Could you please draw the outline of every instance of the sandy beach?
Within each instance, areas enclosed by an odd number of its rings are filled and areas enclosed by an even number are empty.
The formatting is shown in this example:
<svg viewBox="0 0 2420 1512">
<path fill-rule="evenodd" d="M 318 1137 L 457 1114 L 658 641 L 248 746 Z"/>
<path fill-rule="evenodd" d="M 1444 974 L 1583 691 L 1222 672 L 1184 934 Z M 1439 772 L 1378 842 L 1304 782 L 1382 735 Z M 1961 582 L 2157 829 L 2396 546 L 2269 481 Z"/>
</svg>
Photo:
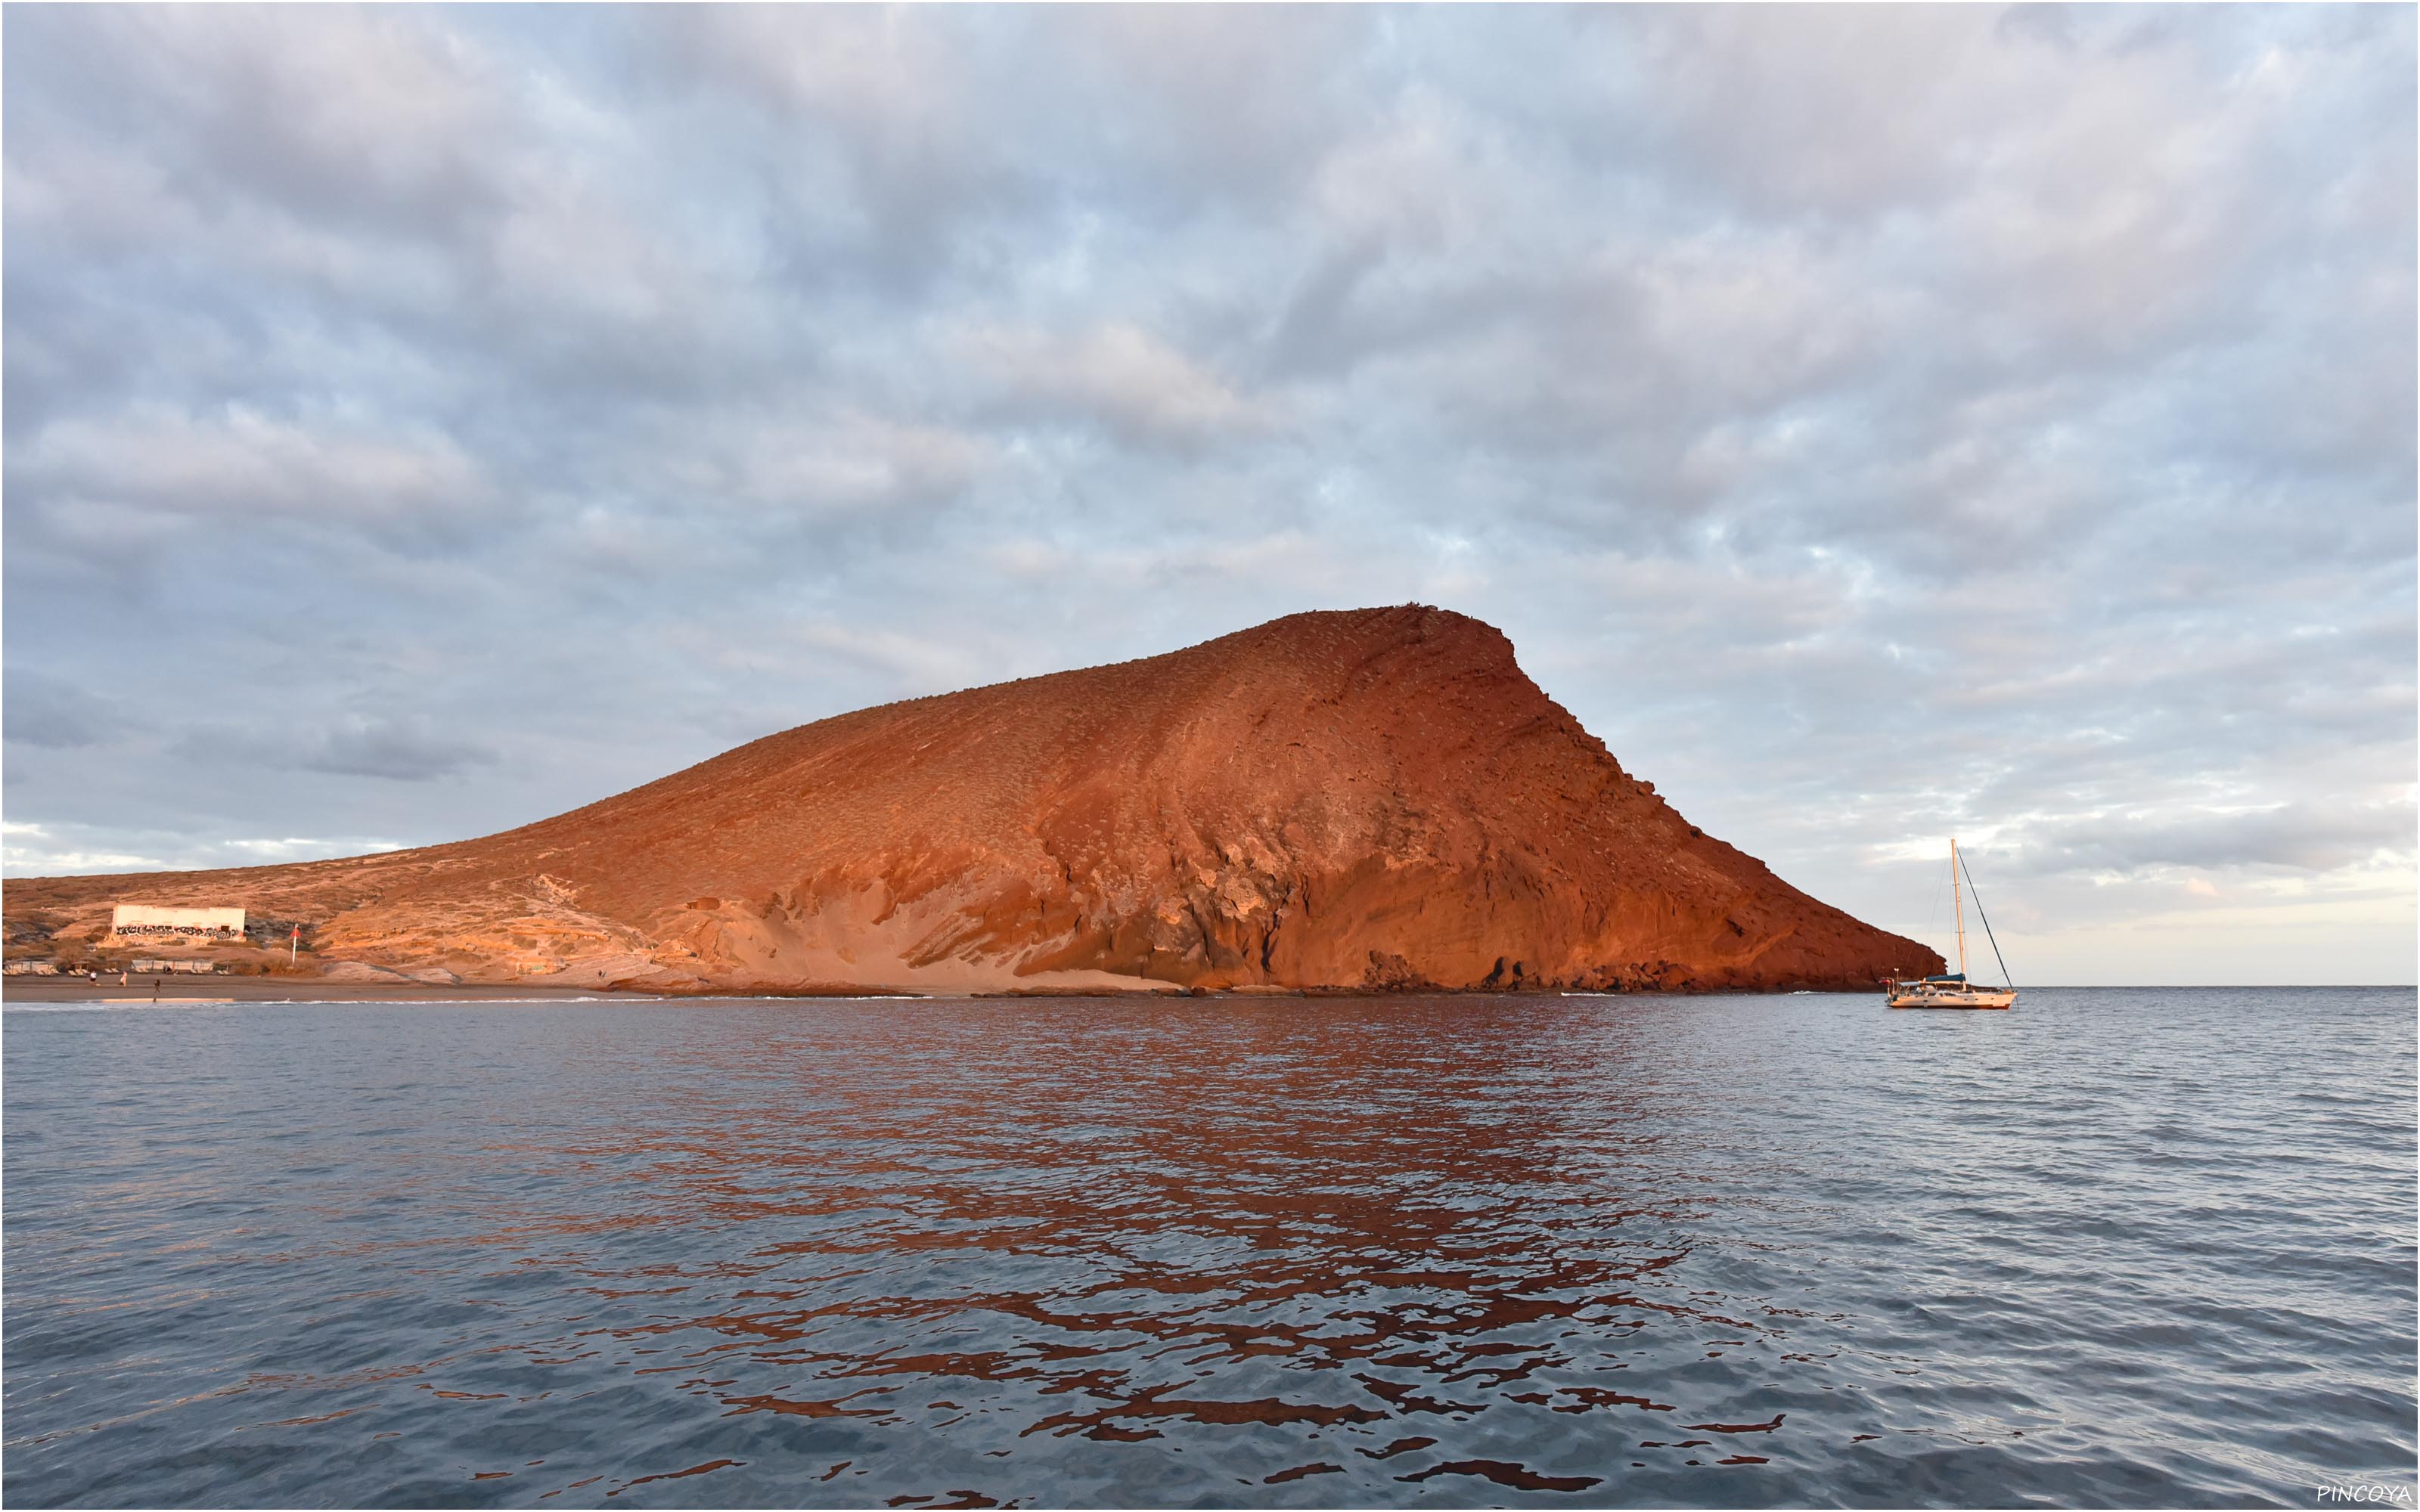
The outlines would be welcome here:
<svg viewBox="0 0 2420 1512">
<path fill-rule="evenodd" d="M 179 976 L 159 979 L 158 1002 L 264 1002 L 646 1001 L 657 995 L 593 988 L 405 982 L 345 982 L 289 978 Z M 80 1003 L 107 1004 L 148 1003 L 154 1000 L 151 977 L 132 977 L 122 986 L 114 973 L 96 984 L 78 979 L 10 979 L 0 992 L 0 1005 Z"/>
</svg>

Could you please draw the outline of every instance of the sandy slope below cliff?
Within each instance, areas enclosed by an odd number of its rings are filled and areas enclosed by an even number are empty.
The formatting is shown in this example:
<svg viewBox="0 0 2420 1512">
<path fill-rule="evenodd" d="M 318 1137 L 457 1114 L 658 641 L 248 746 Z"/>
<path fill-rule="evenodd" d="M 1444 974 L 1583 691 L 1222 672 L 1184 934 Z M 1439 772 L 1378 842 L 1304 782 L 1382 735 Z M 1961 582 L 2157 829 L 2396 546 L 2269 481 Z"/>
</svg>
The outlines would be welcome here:
<svg viewBox="0 0 2420 1512">
<path fill-rule="evenodd" d="M 774 734 L 641 788 L 547 821 L 477 841 L 342 861 L 209 872 L 12 881 L 5 912 L 72 937 L 105 925 L 110 902 L 232 904 L 307 924 L 315 954 L 438 980 L 787 989 L 853 985 L 957 991 L 1125 986 L 1736 988 L 1869 985 L 1885 975 L 1940 969 L 1937 954 L 1798 893 L 1757 861 L 1691 826 L 1521 672 L 1502 634 L 1466 616 L 1419 607 L 1295 615 L 1170 655 L 867 709 Z"/>
</svg>

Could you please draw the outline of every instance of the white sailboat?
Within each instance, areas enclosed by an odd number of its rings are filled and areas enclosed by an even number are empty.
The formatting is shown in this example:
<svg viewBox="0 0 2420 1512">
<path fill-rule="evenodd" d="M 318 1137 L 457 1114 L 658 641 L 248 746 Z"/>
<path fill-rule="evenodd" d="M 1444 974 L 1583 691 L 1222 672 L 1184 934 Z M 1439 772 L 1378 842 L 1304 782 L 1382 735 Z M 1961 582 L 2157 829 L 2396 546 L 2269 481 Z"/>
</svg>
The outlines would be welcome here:
<svg viewBox="0 0 2420 1512">
<path fill-rule="evenodd" d="M 1886 981 L 1886 1007 L 1893 1009 L 1940 1009 L 2003 1010 L 2012 1008 L 2017 995 L 1977 895 L 1978 912 L 2001 968 L 2005 985 L 1997 990 L 1971 982 L 1968 979 L 1960 878 L 1964 871 L 1954 838 L 1951 841 L 1953 908 L 1956 919 L 1959 969 L 1956 974 L 1929 977 L 1912 982 Z M 1971 875 L 1966 877 L 1967 889 L 1972 890 Z"/>
</svg>

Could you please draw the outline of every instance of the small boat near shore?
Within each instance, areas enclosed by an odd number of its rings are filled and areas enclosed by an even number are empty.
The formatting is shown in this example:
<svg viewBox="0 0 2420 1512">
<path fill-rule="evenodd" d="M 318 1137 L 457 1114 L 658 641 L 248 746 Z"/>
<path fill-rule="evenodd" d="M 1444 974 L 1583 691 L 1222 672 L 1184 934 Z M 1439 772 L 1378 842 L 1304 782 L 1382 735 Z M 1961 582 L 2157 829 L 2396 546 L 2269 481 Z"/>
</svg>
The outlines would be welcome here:
<svg viewBox="0 0 2420 1512">
<path fill-rule="evenodd" d="M 1892 1009 L 2007 1010 L 2013 1007 L 2017 995 L 1977 894 L 1977 909 L 2003 974 L 2004 985 L 1995 989 L 1969 980 L 1963 925 L 1963 899 L 1959 883 L 1965 872 L 1953 837 L 1950 846 L 1953 899 L 1959 964 L 1959 971 L 1905 982 L 1885 980 L 1885 1007 Z M 1971 875 L 1965 875 L 1965 891 L 1973 891 Z"/>
</svg>

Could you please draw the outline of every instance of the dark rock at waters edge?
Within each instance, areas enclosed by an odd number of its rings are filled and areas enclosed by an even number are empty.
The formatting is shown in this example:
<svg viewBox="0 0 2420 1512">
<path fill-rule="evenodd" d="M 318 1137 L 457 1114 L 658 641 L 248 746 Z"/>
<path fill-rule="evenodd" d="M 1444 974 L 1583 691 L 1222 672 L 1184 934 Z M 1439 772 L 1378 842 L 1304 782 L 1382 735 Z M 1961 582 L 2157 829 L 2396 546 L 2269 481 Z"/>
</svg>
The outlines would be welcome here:
<svg viewBox="0 0 2420 1512">
<path fill-rule="evenodd" d="M 1430 607 L 1297 614 L 1169 655 L 869 708 L 771 735 L 638 789 L 540 823 L 475 841 L 326 862 L 208 872 L 10 881 L 6 918 L 42 917 L 54 946 L 105 934 L 112 903 L 229 906 L 303 922 L 312 958 L 353 980 L 619 985 L 666 991 L 1243 989 L 1687 991 L 1854 988 L 1943 969 L 1936 952 L 1817 902 L 1683 819 L 1520 671 L 1507 637 L 1481 622 Z M 271 967 L 286 951 L 221 951 Z"/>
</svg>

